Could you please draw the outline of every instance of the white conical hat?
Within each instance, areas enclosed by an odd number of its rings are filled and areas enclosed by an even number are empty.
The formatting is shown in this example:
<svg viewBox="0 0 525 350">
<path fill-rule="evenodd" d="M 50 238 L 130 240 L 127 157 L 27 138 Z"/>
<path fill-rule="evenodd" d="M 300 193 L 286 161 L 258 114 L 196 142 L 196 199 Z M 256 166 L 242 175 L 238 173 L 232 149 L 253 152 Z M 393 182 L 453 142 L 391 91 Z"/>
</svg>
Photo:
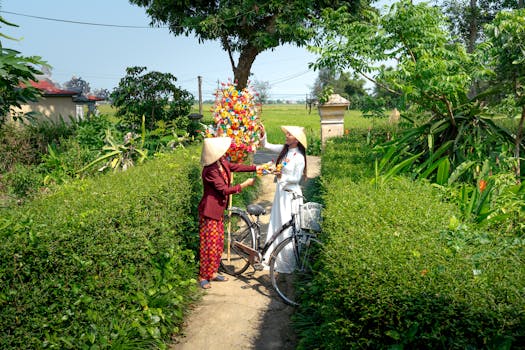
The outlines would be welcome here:
<svg viewBox="0 0 525 350">
<path fill-rule="evenodd" d="M 304 128 L 299 126 L 281 126 L 281 128 L 284 132 L 288 132 L 292 135 L 303 145 L 306 150 L 307 147 L 307 138 L 304 131 Z"/>
<path fill-rule="evenodd" d="M 231 138 L 227 137 L 215 137 L 211 138 L 205 138 L 204 141 L 201 156 L 201 165 L 206 166 L 212 164 L 223 156 L 229 148 L 231 144 Z"/>
</svg>

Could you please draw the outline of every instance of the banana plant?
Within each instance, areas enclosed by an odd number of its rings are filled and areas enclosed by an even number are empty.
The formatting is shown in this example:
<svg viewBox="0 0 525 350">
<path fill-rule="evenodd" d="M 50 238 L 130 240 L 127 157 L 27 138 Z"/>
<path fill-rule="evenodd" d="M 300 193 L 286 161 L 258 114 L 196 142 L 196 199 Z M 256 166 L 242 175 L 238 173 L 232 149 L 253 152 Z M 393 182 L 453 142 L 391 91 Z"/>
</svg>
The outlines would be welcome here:
<svg viewBox="0 0 525 350">
<path fill-rule="evenodd" d="M 125 135 L 123 143 L 117 143 L 109 129 L 106 132 L 105 140 L 106 144 L 101 150 L 106 153 L 104 154 L 90 163 L 78 172 L 82 172 L 97 164 L 103 163 L 102 167 L 99 168 L 98 171 L 103 171 L 107 169 L 111 169 L 115 172 L 119 170 L 124 171 L 138 163 L 142 163 L 147 158 L 148 152 L 142 148 L 136 147 L 136 141 L 142 138 L 140 135 L 136 135 L 131 132 Z"/>
</svg>

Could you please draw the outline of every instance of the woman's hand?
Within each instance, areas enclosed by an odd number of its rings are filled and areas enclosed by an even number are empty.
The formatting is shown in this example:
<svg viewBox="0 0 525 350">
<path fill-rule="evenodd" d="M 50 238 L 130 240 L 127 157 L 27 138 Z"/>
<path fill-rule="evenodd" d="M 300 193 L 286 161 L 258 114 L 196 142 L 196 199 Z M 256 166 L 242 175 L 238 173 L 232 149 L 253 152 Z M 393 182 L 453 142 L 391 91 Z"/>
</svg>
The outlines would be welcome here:
<svg viewBox="0 0 525 350">
<path fill-rule="evenodd" d="M 249 186 L 251 186 L 255 184 L 255 178 L 250 178 L 241 183 L 241 189 L 243 189 Z"/>
<path fill-rule="evenodd" d="M 260 127 L 260 137 L 262 140 L 265 136 L 265 129 L 263 124 L 261 122 Z"/>
</svg>

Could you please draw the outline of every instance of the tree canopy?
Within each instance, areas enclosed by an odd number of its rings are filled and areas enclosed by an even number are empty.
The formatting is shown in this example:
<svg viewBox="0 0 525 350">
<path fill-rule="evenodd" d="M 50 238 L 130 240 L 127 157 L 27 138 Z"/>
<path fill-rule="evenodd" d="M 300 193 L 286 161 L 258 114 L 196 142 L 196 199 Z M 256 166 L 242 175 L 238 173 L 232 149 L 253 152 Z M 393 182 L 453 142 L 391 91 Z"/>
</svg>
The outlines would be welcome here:
<svg viewBox="0 0 525 350">
<path fill-rule="evenodd" d="M 270 92 L 271 88 L 270 83 L 267 81 L 263 81 L 255 80 L 254 84 L 253 82 L 253 87 L 257 93 L 255 97 L 257 103 L 264 104 L 268 102 L 270 96 Z"/>
<path fill-rule="evenodd" d="M 491 64 L 480 59 L 483 48 L 473 53 L 468 53 L 465 46 L 452 40 L 452 34 L 446 30 L 446 20 L 439 10 L 424 3 L 414 5 L 410 0 L 403 0 L 392 5 L 389 12 L 367 23 L 360 23 L 346 20 L 345 14 L 338 11 L 327 13 L 321 46 L 312 49 L 321 55 L 316 66 L 342 70 L 351 68 L 387 91 L 398 96 L 399 108 L 403 110 L 402 117 L 413 125 L 402 137 L 392 141 L 391 164 L 414 164 L 415 172 L 424 178 L 458 169 L 458 173 L 485 161 L 487 154 L 496 155 L 499 160 L 510 156 L 508 145 L 516 141 L 515 137 L 498 125 L 494 123 L 484 101 L 485 96 L 480 93 L 470 97 L 472 82 L 489 74 Z M 507 64 L 505 72 L 517 72 L 518 65 L 513 63 L 512 67 Z M 515 29 L 512 37 L 519 43 L 521 37 Z M 514 44 L 512 58 L 522 47 Z M 494 161 L 494 167 L 502 167 L 507 165 Z M 387 61 L 397 63 L 394 67 L 387 65 Z M 471 172 L 472 176 L 479 176 L 478 170 Z"/>
<path fill-rule="evenodd" d="M 162 120 L 175 122 L 180 119 L 187 121 L 187 115 L 194 101 L 193 95 L 187 91 L 180 88 L 175 85 L 176 77 L 169 73 L 163 73 L 154 71 L 146 73 L 147 67 L 128 67 L 126 70 L 126 76 L 120 80 L 118 87 L 116 87 L 111 95 L 112 103 L 117 109 L 116 115 L 122 117 L 124 122 L 128 123 L 133 128 L 138 129 L 144 116 L 146 129 L 154 129 L 156 122 Z"/>
<path fill-rule="evenodd" d="M 448 23 L 453 36 L 454 35 L 466 45 L 469 52 L 473 52 L 479 39 L 483 37 L 483 26 L 491 22 L 495 17 L 497 13 L 504 9 L 515 9 L 523 6 L 523 0 L 516 1 L 514 0 L 444 0 L 441 6 L 444 12 L 450 20 Z"/>
<path fill-rule="evenodd" d="M 348 13 L 358 17 L 365 13 L 371 0 L 334 0 L 330 1 L 322 0 L 301 0 L 293 1 L 271 0 L 262 2 L 237 0 L 233 1 L 197 1 L 191 2 L 180 0 L 130 0 L 130 3 L 146 8 L 146 12 L 152 19 L 151 25 L 168 25 L 171 32 L 176 35 L 184 34 L 188 36 L 192 33 L 202 42 L 208 40 L 219 40 L 224 50 L 228 53 L 235 81 L 239 89 L 246 87 L 253 62 L 259 53 L 286 44 L 304 46 L 313 38 L 316 33 L 315 19 L 320 17 L 324 9 L 345 6 Z M 238 59 L 235 63 L 234 54 L 238 54 Z"/>
<path fill-rule="evenodd" d="M 356 102 L 368 94 L 364 88 L 365 80 L 361 78 L 355 79 L 347 72 L 341 72 L 337 73 L 331 69 L 321 68 L 312 89 L 312 95 L 318 98 L 320 97 L 325 89 L 329 87 L 334 91 L 332 92 L 338 94 L 352 102 L 354 108 L 359 107 L 359 106 Z"/>
<path fill-rule="evenodd" d="M 80 77 L 73 76 L 70 80 L 64 83 L 64 87 L 69 90 L 78 91 L 81 95 L 86 96 L 91 92 L 90 86 L 89 83 Z"/>
<path fill-rule="evenodd" d="M 493 22 L 485 27 L 487 38 L 487 44 L 483 46 L 483 52 L 488 55 L 488 63 L 493 68 L 494 74 L 491 82 L 489 91 L 508 97 L 503 100 L 505 101 L 511 100 L 515 106 L 521 110 L 521 115 L 516 137 L 515 138 L 515 156 L 518 163 L 516 170 L 517 176 L 521 176 L 520 164 L 521 160 L 520 153 L 520 146 L 522 142 L 525 117 L 525 9 L 521 9 L 510 12 L 500 12 L 495 18 Z"/>
<path fill-rule="evenodd" d="M 40 90 L 33 88 L 30 84 L 30 80 L 36 80 L 35 76 L 42 73 L 36 68 L 40 65 L 47 65 L 39 56 L 24 57 L 18 51 L 4 47 L 0 41 L 0 125 L 10 113 L 12 107 L 20 107 L 20 104 L 30 101 L 36 101 L 40 95 Z M 6 21 L 0 15 L 0 24 L 12 26 L 18 26 Z M 1 33 L 0 38 L 16 40 Z"/>
</svg>

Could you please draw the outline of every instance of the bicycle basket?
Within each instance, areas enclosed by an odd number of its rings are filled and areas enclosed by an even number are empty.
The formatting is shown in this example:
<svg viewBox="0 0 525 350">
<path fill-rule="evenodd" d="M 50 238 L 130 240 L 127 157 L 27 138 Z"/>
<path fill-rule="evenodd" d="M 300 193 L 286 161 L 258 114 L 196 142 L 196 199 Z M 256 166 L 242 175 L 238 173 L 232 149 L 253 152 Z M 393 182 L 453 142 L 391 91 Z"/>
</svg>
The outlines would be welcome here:
<svg viewBox="0 0 525 350">
<path fill-rule="evenodd" d="M 302 229 L 320 232 L 321 230 L 320 221 L 321 223 L 321 215 L 322 205 L 318 203 L 313 202 L 309 202 L 301 205 L 299 210 L 300 216 L 300 225 Z"/>
</svg>

